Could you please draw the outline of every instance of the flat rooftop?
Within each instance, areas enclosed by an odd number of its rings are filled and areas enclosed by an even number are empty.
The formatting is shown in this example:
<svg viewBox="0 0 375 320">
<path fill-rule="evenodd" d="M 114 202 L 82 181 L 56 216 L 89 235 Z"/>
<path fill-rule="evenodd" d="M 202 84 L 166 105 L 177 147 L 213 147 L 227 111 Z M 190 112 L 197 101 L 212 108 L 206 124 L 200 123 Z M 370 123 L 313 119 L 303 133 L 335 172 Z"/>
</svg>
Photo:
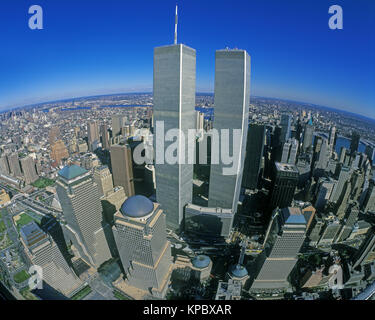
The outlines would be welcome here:
<svg viewBox="0 0 375 320">
<path fill-rule="evenodd" d="M 298 173 L 297 167 L 295 165 L 286 163 L 276 162 L 275 163 L 276 167 L 278 171 L 289 172 L 293 172 Z"/>
</svg>

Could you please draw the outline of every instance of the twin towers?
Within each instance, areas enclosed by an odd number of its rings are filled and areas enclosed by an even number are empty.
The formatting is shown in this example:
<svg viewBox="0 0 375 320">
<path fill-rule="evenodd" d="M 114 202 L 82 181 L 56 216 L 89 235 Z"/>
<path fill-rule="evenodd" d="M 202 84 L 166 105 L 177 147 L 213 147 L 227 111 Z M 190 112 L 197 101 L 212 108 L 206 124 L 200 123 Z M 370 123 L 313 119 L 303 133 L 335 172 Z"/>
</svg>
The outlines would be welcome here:
<svg viewBox="0 0 375 320">
<path fill-rule="evenodd" d="M 233 159 L 239 169 L 235 175 L 223 175 L 223 169 L 226 165 L 221 160 L 216 164 L 211 164 L 208 206 L 229 209 L 236 213 L 240 193 L 248 127 L 248 113 L 250 94 L 250 57 L 245 50 L 233 50 L 225 49 L 216 51 L 215 63 L 214 116 L 213 128 L 220 132 L 222 129 L 239 130 L 241 134 L 234 140 L 229 138 L 229 150 L 233 150 L 234 146 L 239 151 Z M 156 147 L 156 152 L 165 152 L 171 144 L 177 144 L 178 153 L 188 154 L 188 149 L 191 145 L 195 146 L 195 137 L 189 137 L 188 130 L 196 128 L 195 96 L 196 92 L 196 51 L 188 46 L 176 44 L 154 48 L 154 57 L 153 96 L 154 102 L 154 124 L 161 120 L 164 125 L 164 132 L 173 129 L 177 129 L 185 136 L 185 141 L 178 139 L 170 142 L 156 130 L 154 141 L 163 139 L 164 143 Z M 156 197 L 166 215 L 167 227 L 173 230 L 179 230 L 184 216 L 184 208 L 187 204 L 192 203 L 193 179 L 193 164 L 183 162 L 174 164 L 161 164 L 155 163 L 156 185 Z M 186 142 L 186 139 L 194 140 Z M 220 149 L 222 144 L 218 144 Z"/>
</svg>

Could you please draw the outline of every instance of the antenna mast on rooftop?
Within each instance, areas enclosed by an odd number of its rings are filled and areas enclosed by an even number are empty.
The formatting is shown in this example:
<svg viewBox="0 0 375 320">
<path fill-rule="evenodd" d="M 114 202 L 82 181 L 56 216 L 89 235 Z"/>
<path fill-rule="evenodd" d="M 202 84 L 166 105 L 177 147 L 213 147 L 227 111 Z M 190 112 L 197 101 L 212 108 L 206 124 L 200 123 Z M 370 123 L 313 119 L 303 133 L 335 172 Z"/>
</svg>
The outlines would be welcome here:
<svg viewBox="0 0 375 320">
<path fill-rule="evenodd" d="M 174 39 L 174 43 L 176 46 L 177 42 L 177 32 L 178 16 L 178 7 L 176 3 L 175 21 L 175 26 Z"/>
</svg>

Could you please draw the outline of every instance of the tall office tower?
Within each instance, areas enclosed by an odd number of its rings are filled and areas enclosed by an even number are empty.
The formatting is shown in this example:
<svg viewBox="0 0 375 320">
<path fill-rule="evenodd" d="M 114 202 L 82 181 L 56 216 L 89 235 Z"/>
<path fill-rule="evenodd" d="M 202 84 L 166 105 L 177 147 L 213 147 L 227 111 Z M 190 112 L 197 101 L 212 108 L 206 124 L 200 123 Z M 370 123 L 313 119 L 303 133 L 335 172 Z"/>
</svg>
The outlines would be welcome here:
<svg viewBox="0 0 375 320">
<path fill-rule="evenodd" d="M 337 202 L 342 195 L 346 184 L 350 179 L 352 173 L 349 167 L 341 165 L 341 166 L 338 170 L 338 182 L 335 186 L 332 196 L 330 200 L 335 203 Z"/>
<path fill-rule="evenodd" d="M 290 206 L 293 199 L 296 187 L 298 183 L 299 174 L 297 169 L 295 165 L 292 165 L 283 163 L 275 162 L 275 168 L 271 191 L 270 204 L 271 210 L 277 207 L 284 208 Z"/>
<path fill-rule="evenodd" d="M 287 114 L 282 114 L 281 117 L 280 125 L 281 127 L 281 142 L 283 143 L 287 141 L 291 136 L 291 115 Z"/>
<path fill-rule="evenodd" d="M 332 126 L 330 129 L 330 131 L 328 141 L 330 156 L 334 151 L 335 142 L 336 136 L 336 130 L 335 126 Z"/>
<path fill-rule="evenodd" d="M 358 149 L 360 141 L 360 136 L 358 132 L 353 131 L 352 133 L 350 147 L 350 151 L 351 155 L 352 155 L 359 150 Z"/>
<path fill-rule="evenodd" d="M 136 126 L 135 128 L 135 123 L 134 123 L 130 125 L 130 136 L 134 136 L 135 134 Z"/>
<path fill-rule="evenodd" d="M 0 158 L 0 173 L 2 173 L 8 175 L 10 174 L 10 169 L 7 157 L 4 153 Z"/>
<path fill-rule="evenodd" d="M 183 216 L 183 209 L 186 204 L 192 201 L 193 169 L 193 164 L 189 164 L 187 160 L 189 145 L 195 145 L 195 138 L 188 142 L 188 129 L 195 129 L 195 94 L 196 72 L 196 51 L 182 44 L 176 44 L 155 48 L 154 53 L 154 77 L 153 81 L 155 150 L 156 154 L 155 172 L 156 176 L 156 197 L 166 215 L 167 227 L 174 230 L 179 229 Z M 184 141 L 165 142 L 164 133 L 171 129 L 178 129 L 185 137 Z M 177 159 L 175 164 L 163 162 L 166 151 L 173 144 L 177 149 Z M 164 132 L 160 128 L 160 124 L 164 124 Z"/>
<path fill-rule="evenodd" d="M 359 207 L 359 203 L 356 201 L 352 202 L 351 201 L 349 209 L 345 217 L 346 221 L 346 225 L 350 226 L 354 226 L 358 218 L 360 211 Z"/>
<path fill-rule="evenodd" d="M 341 147 L 340 152 L 339 159 L 339 163 L 343 163 L 342 164 L 345 162 L 346 152 L 347 154 L 347 149 L 345 147 Z"/>
<path fill-rule="evenodd" d="M 305 239 L 307 221 L 299 208 L 289 207 L 288 208 L 278 209 L 274 215 L 270 223 L 270 231 L 265 242 L 265 248 L 259 257 L 257 262 L 258 266 L 258 273 L 254 281 L 251 286 L 251 290 L 269 290 L 285 288 L 289 286 L 287 278 L 297 262 L 297 256 Z"/>
<path fill-rule="evenodd" d="M 223 159 L 219 159 L 219 164 L 211 164 L 208 204 L 209 207 L 219 207 L 229 209 L 236 213 L 240 192 L 247 140 L 248 126 L 248 119 L 250 95 L 250 57 L 245 50 L 217 50 L 215 60 L 215 114 L 213 127 L 221 133 L 225 130 L 229 130 L 229 141 L 220 141 L 219 150 L 219 155 L 226 142 L 229 146 L 229 153 L 238 148 L 237 154 L 233 153 L 233 162 L 231 166 L 238 171 L 231 175 L 224 174 L 229 166 L 223 163 Z M 241 134 L 238 141 L 233 141 L 233 130 L 240 130 Z"/>
<path fill-rule="evenodd" d="M 166 225 L 165 216 L 159 204 L 153 203 L 147 198 L 143 196 L 137 195 L 129 198 L 124 202 L 120 210 L 116 212 L 114 225 L 112 229 L 119 254 L 126 278 L 125 282 L 121 288 L 125 293 L 131 296 L 135 288 L 141 291 L 145 296 L 150 295 L 159 298 L 164 298 L 167 290 L 172 268 L 171 248 L 166 236 Z"/>
<path fill-rule="evenodd" d="M 204 128 L 204 113 L 199 111 L 196 111 L 196 129 L 199 130 L 203 130 Z"/>
<path fill-rule="evenodd" d="M 323 142 L 323 138 L 319 136 L 317 136 L 314 142 L 314 145 L 313 150 L 314 154 L 319 155 Z"/>
<path fill-rule="evenodd" d="M 296 165 L 297 171 L 298 169 L 299 177 L 298 188 L 302 189 L 307 187 L 311 174 L 311 158 L 309 154 L 302 154 L 298 157 Z"/>
<path fill-rule="evenodd" d="M 375 212 L 375 181 L 372 179 L 371 179 L 368 187 L 367 192 L 362 205 L 362 210 L 365 212 L 372 211 L 370 212 Z"/>
<path fill-rule="evenodd" d="M 315 204 L 315 208 L 322 211 L 329 200 L 337 183 L 337 181 L 330 178 L 323 177 L 319 179 L 318 184 L 316 200 Z"/>
<path fill-rule="evenodd" d="M 13 153 L 8 155 L 7 156 L 11 174 L 15 177 L 21 177 L 22 175 L 21 169 L 19 161 L 19 158 L 17 153 Z"/>
<path fill-rule="evenodd" d="M 56 182 L 56 189 L 67 225 L 66 227 L 70 232 L 70 239 L 73 243 L 81 248 L 80 255 L 85 260 L 93 266 L 97 268 L 104 262 L 111 258 L 104 230 L 107 226 L 103 225 L 102 210 L 98 186 L 94 181 L 90 172 L 76 165 L 72 165 L 65 167 L 58 172 L 58 178 Z"/>
<path fill-rule="evenodd" d="M 343 226 L 337 238 L 338 241 L 343 241 L 347 239 L 350 235 L 357 220 L 360 211 L 359 208 L 359 204 L 356 202 L 351 202 L 349 207 L 345 214 Z"/>
<path fill-rule="evenodd" d="M 111 145 L 110 150 L 111 158 L 111 162 L 113 181 L 115 186 L 123 186 L 126 196 L 129 197 L 134 195 L 133 167 L 131 149 L 129 144 L 118 144 L 116 145 Z"/>
<path fill-rule="evenodd" d="M 59 127 L 55 126 L 51 127 L 51 128 L 49 132 L 49 142 L 51 146 L 55 141 L 56 141 L 60 139 L 60 135 L 61 135 Z"/>
<path fill-rule="evenodd" d="M 375 155 L 375 150 L 374 146 L 366 145 L 365 152 L 365 153 L 370 161 L 372 162 L 370 163 L 374 163 Z"/>
<path fill-rule="evenodd" d="M 102 148 L 106 150 L 109 150 L 110 148 L 109 139 L 108 126 L 106 124 L 102 124 L 100 127 L 100 129 L 102 140 Z"/>
<path fill-rule="evenodd" d="M 35 163 L 32 157 L 28 156 L 26 157 L 21 159 L 20 161 L 22 169 L 26 184 L 29 184 L 35 182 L 39 178 L 36 171 Z"/>
<path fill-rule="evenodd" d="M 249 189 L 253 189 L 257 188 L 261 167 L 262 158 L 264 149 L 266 129 L 264 125 L 258 124 L 250 124 L 248 130 L 246 146 L 246 152 L 244 168 L 243 173 L 243 179 L 242 183 L 244 187 Z"/>
<path fill-rule="evenodd" d="M 310 118 L 308 122 L 305 126 L 304 131 L 303 142 L 302 147 L 303 151 L 307 151 L 308 149 L 312 147 L 314 130 L 314 126 L 312 120 L 312 118 Z"/>
<path fill-rule="evenodd" d="M 64 295 L 68 297 L 72 296 L 81 287 L 83 283 L 75 274 L 66 261 L 53 238 L 41 230 L 35 222 L 30 222 L 30 223 L 22 227 L 20 231 L 20 240 L 24 247 L 26 256 L 31 265 L 36 265 L 42 268 L 43 273 L 42 274 L 43 280 L 50 286 Z"/>
<path fill-rule="evenodd" d="M 319 169 L 326 170 L 328 166 L 328 162 L 330 157 L 330 152 L 327 139 L 323 138 L 321 144 L 319 153 L 318 158 L 315 164 L 315 169 Z"/>
<path fill-rule="evenodd" d="M 125 117 L 122 115 L 116 115 L 112 116 L 112 136 L 115 137 L 120 134 L 121 130 L 121 128 L 125 126 Z"/>
<path fill-rule="evenodd" d="M 129 137 L 131 135 L 130 132 L 130 127 L 131 126 L 127 125 L 123 127 L 122 127 L 120 131 L 120 134 L 125 137 Z"/>
<path fill-rule="evenodd" d="M 298 141 L 294 138 L 290 140 L 290 144 L 291 144 L 290 148 L 290 152 L 289 154 L 287 163 L 290 164 L 296 164 L 296 160 L 298 151 Z"/>
<path fill-rule="evenodd" d="M 58 140 L 52 144 L 51 149 L 51 158 L 57 162 L 58 163 L 60 163 L 62 159 L 66 159 L 69 158 L 69 154 L 67 149 L 63 141 L 62 140 Z"/>
<path fill-rule="evenodd" d="M 303 129 L 300 118 L 299 117 L 296 124 L 295 137 L 298 141 L 300 144 L 302 141 L 302 135 Z"/>
<path fill-rule="evenodd" d="M 282 151 L 281 162 L 284 163 L 288 163 L 290 149 L 291 147 L 291 142 L 290 140 L 286 140 L 288 141 L 284 142 Z"/>
<path fill-rule="evenodd" d="M 361 170 L 357 170 L 353 172 L 353 173 L 351 181 L 351 190 L 350 199 L 355 200 L 355 201 L 360 198 L 361 193 L 362 194 L 364 182 L 365 180 L 365 175 L 363 171 Z"/>
<path fill-rule="evenodd" d="M 104 165 L 105 166 L 99 166 L 94 168 L 94 170 L 93 177 L 99 188 L 99 192 L 101 196 L 104 196 L 108 194 L 108 192 L 112 191 L 113 190 L 113 186 L 112 175 L 110 172 L 108 167 Z"/>
<path fill-rule="evenodd" d="M 346 181 L 343 188 L 342 193 L 340 197 L 336 203 L 335 213 L 337 217 L 341 220 L 345 215 L 345 213 L 347 209 L 350 198 L 350 195 L 352 191 L 351 183 L 349 179 L 348 181 Z"/>
<path fill-rule="evenodd" d="M 105 221 L 112 225 L 114 215 L 120 208 L 126 198 L 123 186 L 118 186 L 114 187 L 113 184 L 112 175 L 109 170 L 108 166 L 102 165 L 104 166 L 98 166 L 94 168 L 93 177 L 98 186 L 100 195 L 100 199 L 102 204 L 103 210 L 103 216 Z M 113 246 L 110 245 L 110 249 L 113 250 Z"/>
<path fill-rule="evenodd" d="M 357 152 L 353 154 L 352 160 L 350 166 L 353 169 L 358 169 L 360 165 L 361 157 L 362 154 Z"/>
<path fill-rule="evenodd" d="M 88 138 L 89 151 L 95 151 L 93 150 L 94 146 L 94 143 L 99 141 L 99 135 L 98 126 L 96 121 L 91 121 L 87 124 Z"/>
</svg>

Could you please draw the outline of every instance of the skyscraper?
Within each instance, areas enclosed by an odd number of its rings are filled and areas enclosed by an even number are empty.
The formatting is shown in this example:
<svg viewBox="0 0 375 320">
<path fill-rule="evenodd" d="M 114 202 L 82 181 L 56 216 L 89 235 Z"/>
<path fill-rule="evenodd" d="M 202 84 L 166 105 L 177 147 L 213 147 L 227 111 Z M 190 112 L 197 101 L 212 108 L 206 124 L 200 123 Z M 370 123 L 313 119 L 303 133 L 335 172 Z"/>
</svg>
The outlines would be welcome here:
<svg viewBox="0 0 375 320">
<path fill-rule="evenodd" d="M 307 221 L 299 208 L 291 207 L 279 209 L 275 212 L 273 218 L 270 223 L 270 231 L 267 235 L 265 244 L 265 248 L 262 253 L 257 259 L 258 271 L 254 281 L 251 287 L 252 290 L 256 290 L 285 288 L 289 285 L 288 281 L 288 277 L 297 262 L 297 256 L 305 239 Z"/>
<path fill-rule="evenodd" d="M 192 200 L 193 164 L 181 158 L 184 154 L 187 159 L 189 144 L 195 144 L 194 138 L 189 142 L 188 129 L 195 129 L 195 94 L 196 72 L 196 53 L 194 49 L 181 44 L 176 44 L 154 48 L 154 75 L 153 84 L 155 139 L 156 162 L 155 166 L 156 180 L 156 197 L 166 215 L 167 227 L 175 230 L 179 229 L 183 216 L 183 207 Z M 164 157 L 168 148 L 172 143 L 176 146 L 178 155 L 176 163 L 168 163 L 157 158 L 159 154 Z M 164 135 L 169 129 L 178 129 L 180 133 L 179 138 L 182 139 L 182 132 L 185 137 L 185 141 L 166 142 Z M 158 129 L 160 124 L 164 124 L 164 132 Z"/>
<path fill-rule="evenodd" d="M 4 153 L 0 158 L 0 173 L 6 174 L 6 175 L 10 174 L 10 169 L 7 157 Z"/>
<path fill-rule="evenodd" d="M 294 137 L 292 140 L 291 138 L 291 147 L 288 159 L 288 163 L 293 165 L 296 164 L 296 160 L 298 151 L 298 139 L 297 141 Z"/>
<path fill-rule="evenodd" d="M 121 206 L 126 198 L 123 186 L 118 186 L 114 187 L 113 184 L 112 175 L 109 170 L 108 166 L 102 165 L 104 166 L 98 166 L 94 168 L 93 177 L 98 186 L 99 192 L 101 197 L 100 198 L 102 204 L 104 220 L 112 225 L 113 223 L 113 217 L 115 213 Z"/>
<path fill-rule="evenodd" d="M 109 150 L 110 147 L 109 140 L 108 126 L 106 124 L 102 124 L 100 127 L 100 131 L 102 139 L 102 148 L 106 150 Z"/>
<path fill-rule="evenodd" d="M 90 151 L 94 151 L 93 149 L 96 141 L 96 144 L 99 140 L 99 135 L 98 126 L 96 121 L 91 121 L 87 124 L 88 138 L 88 143 L 89 149 Z"/>
<path fill-rule="evenodd" d="M 330 129 L 329 139 L 328 140 L 329 150 L 330 154 L 332 154 L 334 150 L 334 148 L 336 137 L 336 130 L 335 126 L 332 126 Z"/>
<path fill-rule="evenodd" d="M 282 151 L 281 161 L 282 163 L 295 164 L 296 162 L 297 155 L 298 149 L 298 141 L 294 138 L 290 139 L 289 139 L 284 143 Z"/>
<path fill-rule="evenodd" d="M 133 167 L 132 162 L 131 147 L 127 144 L 119 144 L 115 145 L 111 145 L 110 149 L 111 157 L 111 163 L 113 180 L 115 186 L 123 186 L 126 196 L 130 197 L 134 195 Z"/>
<path fill-rule="evenodd" d="M 115 137 L 120 134 L 121 130 L 121 128 L 125 126 L 125 120 L 123 115 L 116 115 L 112 116 L 112 136 Z"/>
<path fill-rule="evenodd" d="M 94 168 L 93 177 L 98 186 L 99 190 L 100 196 L 104 196 L 113 189 L 112 175 L 111 174 L 107 166 L 99 166 Z"/>
<path fill-rule="evenodd" d="M 291 115 L 287 114 L 282 114 L 281 117 L 280 125 L 281 127 L 281 142 L 283 143 L 287 141 L 291 136 Z"/>
<path fill-rule="evenodd" d="M 131 295 L 135 288 L 143 292 L 145 296 L 153 296 L 159 298 L 164 298 L 168 285 L 172 269 L 172 263 L 170 242 L 166 239 L 166 229 L 165 216 L 159 204 L 153 203 L 147 198 L 143 196 L 137 195 L 127 199 L 123 204 L 121 208 L 115 215 L 115 222 L 113 229 L 116 244 L 125 273 L 126 279 L 121 288 L 127 294 Z"/>
<path fill-rule="evenodd" d="M 366 144 L 365 153 L 371 162 L 374 163 L 375 155 L 375 147 L 373 146 L 367 145 Z"/>
<path fill-rule="evenodd" d="M 37 174 L 34 159 L 29 156 L 26 157 L 21 159 L 20 161 L 22 168 L 22 169 L 26 184 L 29 184 L 34 182 L 39 179 Z"/>
<path fill-rule="evenodd" d="M 275 162 L 275 166 L 274 175 L 272 183 L 270 203 L 271 210 L 277 207 L 284 208 L 290 206 L 293 198 L 298 181 L 299 174 L 297 168 L 293 165 L 283 163 Z"/>
<path fill-rule="evenodd" d="M 337 202 L 342 195 L 345 186 L 347 182 L 349 182 L 352 173 L 349 167 L 340 165 L 342 166 L 338 169 L 338 183 L 336 184 L 332 194 L 332 196 L 330 200 L 335 203 Z"/>
<path fill-rule="evenodd" d="M 313 141 L 314 128 L 313 123 L 311 117 L 308 122 L 309 123 L 306 123 L 304 130 L 303 142 L 302 147 L 303 151 L 307 151 L 312 145 Z"/>
<path fill-rule="evenodd" d="M 351 155 L 352 155 L 359 150 L 358 149 L 360 141 L 360 136 L 358 132 L 353 131 L 352 133 L 350 147 L 350 151 Z"/>
<path fill-rule="evenodd" d="M 10 169 L 11 172 L 14 177 L 21 177 L 22 175 L 19 159 L 18 154 L 16 153 L 12 153 L 7 156 Z"/>
<path fill-rule="evenodd" d="M 203 130 L 204 128 L 204 113 L 199 111 L 196 111 L 196 129 L 199 130 Z"/>
<path fill-rule="evenodd" d="M 70 240 L 81 249 L 82 258 L 96 268 L 111 257 L 106 238 L 104 228 L 107 227 L 103 222 L 102 215 L 102 207 L 100 201 L 100 196 L 97 184 L 94 181 L 90 172 L 76 165 L 72 165 L 65 167 L 58 172 L 58 178 L 56 182 L 56 189 L 62 208 L 64 217 L 67 223 L 67 228 L 70 232 Z"/>
<path fill-rule="evenodd" d="M 34 222 L 30 222 L 30 223 L 22 227 L 20 231 L 20 239 L 22 244 L 24 245 L 26 256 L 30 264 L 40 266 L 43 272 L 42 275 L 44 281 L 53 288 L 64 295 L 69 297 L 75 293 L 83 284 L 81 280 L 77 277 L 66 261 L 53 238 L 40 229 L 38 225 Z"/>
<path fill-rule="evenodd" d="M 319 155 L 317 161 L 315 165 L 315 169 L 323 169 L 323 170 L 327 169 L 328 163 L 330 156 L 330 151 L 328 143 L 328 141 L 326 138 L 322 138 L 322 143 L 320 147 Z"/>
<path fill-rule="evenodd" d="M 248 129 L 247 139 L 246 146 L 246 151 L 245 162 L 243 172 L 243 186 L 250 189 L 255 189 L 258 185 L 258 181 L 260 172 L 265 140 L 266 129 L 264 125 L 258 124 L 251 124 Z"/>
<path fill-rule="evenodd" d="M 213 127 L 217 130 L 221 138 L 219 146 L 219 154 L 222 154 L 221 150 L 224 146 L 225 141 L 222 132 L 229 129 L 229 151 L 233 153 L 233 163 L 226 165 L 220 156 L 219 164 L 211 164 L 208 204 L 209 207 L 222 207 L 236 212 L 240 193 L 245 156 L 248 127 L 248 113 L 250 97 L 250 57 L 245 50 L 231 50 L 225 49 L 216 51 L 215 64 L 215 110 Z M 231 166 L 237 169 L 235 173 L 230 175 L 224 173 L 225 169 Z M 241 133 L 238 141 L 233 141 L 234 129 L 239 129 Z M 238 146 L 238 154 L 232 151 Z"/>
<path fill-rule="evenodd" d="M 288 138 L 288 140 L 284 142 L 282 151 L 281 162 L 284 163 L 288 163 L 289 154 L 291 145 L 291 142 Z"/>
</svg>

